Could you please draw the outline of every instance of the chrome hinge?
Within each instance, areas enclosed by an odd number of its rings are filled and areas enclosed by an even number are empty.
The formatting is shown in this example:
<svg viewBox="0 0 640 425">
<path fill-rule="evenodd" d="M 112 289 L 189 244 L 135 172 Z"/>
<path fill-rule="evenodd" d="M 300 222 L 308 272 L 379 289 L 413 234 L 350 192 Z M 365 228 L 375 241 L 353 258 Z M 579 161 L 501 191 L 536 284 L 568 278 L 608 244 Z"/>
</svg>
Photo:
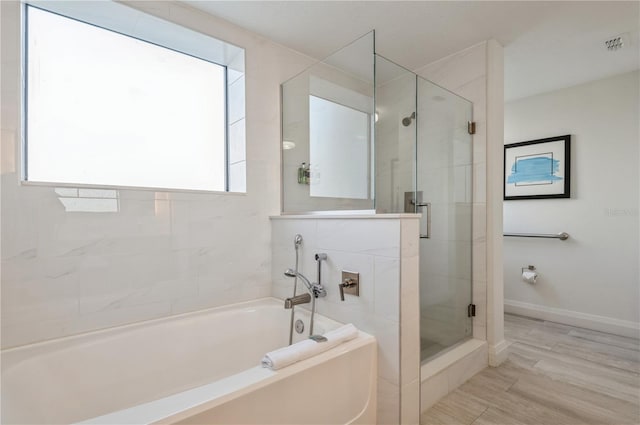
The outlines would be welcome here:
<svg viewBox="0 0 640 425">
<path fill-rule="evenodd" d="M 468 312 L 468 317 L 475 317 L 476 315 L 476 306 L 473 304 L 469 304 L 467 314 Z"/>
<path fill-rule="evenodd" d="M 468 121 L 468 133 L 472 135 L 476 133 L 476 123 L 472 121 Z"/>
</svg>

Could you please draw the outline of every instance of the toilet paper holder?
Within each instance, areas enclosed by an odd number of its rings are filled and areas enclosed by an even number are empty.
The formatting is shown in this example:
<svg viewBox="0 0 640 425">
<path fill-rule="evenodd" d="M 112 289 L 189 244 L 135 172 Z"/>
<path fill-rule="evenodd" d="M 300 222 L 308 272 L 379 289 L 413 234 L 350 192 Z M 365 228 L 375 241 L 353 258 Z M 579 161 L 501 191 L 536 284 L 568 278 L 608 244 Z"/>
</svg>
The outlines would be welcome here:
<svg viewBox="0 0 640 425">
<path fill-rule="evenodd" d="M 523 267 L 521 268 L 522 280 L 530 284 L 534 284 L 537 282 L 538 274 L 534 265 L 528 265 L 527 267 Z"/>
</svg>

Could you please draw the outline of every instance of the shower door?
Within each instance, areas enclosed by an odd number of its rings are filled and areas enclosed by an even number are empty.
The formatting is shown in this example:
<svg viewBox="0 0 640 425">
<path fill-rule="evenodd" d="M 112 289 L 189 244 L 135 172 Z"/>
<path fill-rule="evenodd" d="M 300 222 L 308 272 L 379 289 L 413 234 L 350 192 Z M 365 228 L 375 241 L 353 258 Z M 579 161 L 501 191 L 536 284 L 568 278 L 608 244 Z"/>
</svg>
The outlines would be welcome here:
<svg viewBox="0 0 640 425">
<path fill-rule="evenodd" d="M 468 315 L 468 308 L 471 303 L 472 144 L 466 126 L 472 119 L 472 103 L 418 76 L 412 72 L 376 54 L 375 59 L 375 109 L 377 118 L 375 126 L 375 200 L 377 213 L 417 212 L 422 214 L 420 234 L 420 319 L 421 359 L 425 360 L 472 336 L 472 322 Z"/>
<path fill-rule="evenodd" d="M 422 78 L 417 78 L 417 102 L 416 189 L 411 200 L 417 213 L 422 213 L 420 236 L 420 313 L 421 361 L 425 360 L 472 336 L 472 321 L 469 315 L 472 293 L 471 277 L 472 229 L 472 167 L 473 161 L 471 137 L 468 131 L 468 122 L 472 120 L 472 103 Z"/>
</svg>

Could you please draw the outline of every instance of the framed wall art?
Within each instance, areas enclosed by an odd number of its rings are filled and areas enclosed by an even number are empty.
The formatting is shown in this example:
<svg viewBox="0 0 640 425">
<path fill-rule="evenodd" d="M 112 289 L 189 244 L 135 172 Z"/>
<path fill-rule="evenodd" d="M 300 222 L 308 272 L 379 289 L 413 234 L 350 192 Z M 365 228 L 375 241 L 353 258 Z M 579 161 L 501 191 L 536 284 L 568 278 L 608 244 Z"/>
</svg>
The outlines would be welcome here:
<svg viewBox="0 0 640 425">
<path fill-rule="evenodd" d="M 570 198 L 570 135 L 559 136 L 504 145 L 504 200 L 538 199 L 557 198 Z"/>
</svg>

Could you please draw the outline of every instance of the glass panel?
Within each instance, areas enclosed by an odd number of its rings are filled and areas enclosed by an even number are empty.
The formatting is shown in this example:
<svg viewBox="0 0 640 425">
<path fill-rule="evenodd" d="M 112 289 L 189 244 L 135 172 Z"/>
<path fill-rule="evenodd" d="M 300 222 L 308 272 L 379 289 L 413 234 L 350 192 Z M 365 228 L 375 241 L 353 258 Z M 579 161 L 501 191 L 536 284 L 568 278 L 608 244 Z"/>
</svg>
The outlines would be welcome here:
<svg viewBox="0 0 640 425">
<path fill-rule="evenodd" d="M 376 59 L 376 113 L 378 117 L 375 128 L 376 132 L 375 150 L 376 154 L 375 166 L 376 180 L 376 213 L 393 213 L 414 212 L 405 210 L 405 192 L 412 198 L 415 187 L 415 160 L 416 138 L 415 114 L 416 108 L 416 75 L 402 67 L 378 55 Z"/>
<path fill-rule="evenodd" d="M 417 163 L 417 196 L 421 204 L 431 204 L 417 209 L 422 212 L 420 248 L 421 348 L 421 359 L 424 360 L 472 335 L 472 321 L 467 316 L 467 308 L 471 301 L 471 234 L 472 212 L 472 150 L 471 137 L 467 130 L 467 122 L 472 120 L 472 103 L 422 78 L 418 78 Z"/>
<path fill-rule="evenodd" d="M 466 123 L 472 119 L 472 104 L 383 57 L 372 54 L 373 36 L 367 36 L 283 84 L 283 212 L 372 209 L 374 191 L 376 213 L 421 213 L 420 276 L 422 360 L 428 358 L 471 336 L 473 324 L 466 314 L 471 299 L 472 146 Z M 370 61 L 375 61 L 374 77 L 368 73 Z M 375 132 L 375 149 L 370 148 Z"/>
<path fill-rule="evenodd" d="M 282 158 L 283 198 L 283 211 L 288 213 L 318 211 L 353 210 L 370 210 L 374 209 L 372 176 L 374 91 L 373 36 L 372 32 L 311 67 L 282 85 L 282 120 L 283 142 Z"/>
<path fill-rule="evenodd" d="M 369 199 L 369 180 L 370 114 L 327 100 L 310 95 L 310 160 L 313 165 L 311 172 L 310 197 L 330 197 L 360 199 Z M 335 154 L 341 152 L 340 156 Z"/>
</svg>

